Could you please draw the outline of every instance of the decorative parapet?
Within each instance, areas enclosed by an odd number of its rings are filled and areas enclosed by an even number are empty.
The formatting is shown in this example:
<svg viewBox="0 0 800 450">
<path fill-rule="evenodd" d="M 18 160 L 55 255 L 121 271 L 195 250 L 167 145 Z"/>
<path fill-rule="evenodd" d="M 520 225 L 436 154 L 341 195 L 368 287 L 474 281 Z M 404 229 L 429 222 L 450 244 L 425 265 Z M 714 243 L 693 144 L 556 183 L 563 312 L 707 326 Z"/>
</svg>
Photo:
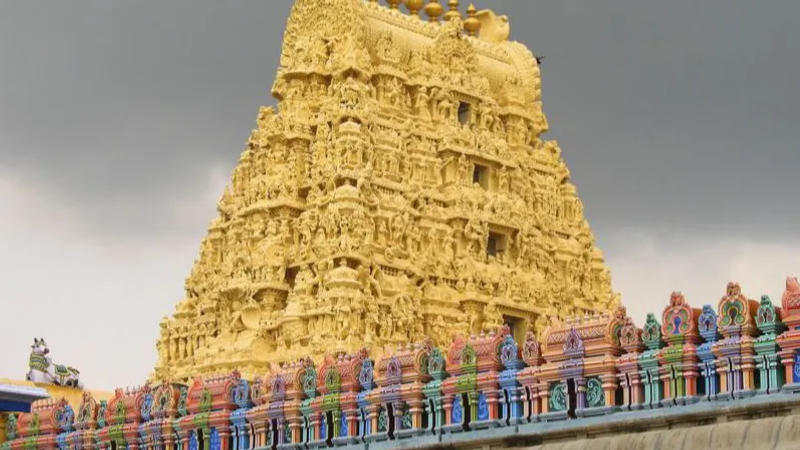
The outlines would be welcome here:
<svg viewBox="0 0 800 450">
<path fill-rule="evenodd" d="M 594 414 L 612 414 L 620 408 L 630 410 L 671 405 L 679 407 L 662 414 L 677 417 L 683 414 L 680 406 L 691 401 L 728 400 L 735 402 L 746 395 L 771 396 L 792 402 L 799 387 L 792 378 L 799 343 L 793 329 L 784 331 L 782 318 L 798 312 L 777 307 L 764 295 L 749 320 L 744 312 L 749 302 L 732 282 L 717 312 L 707 305 L 701 311 L 691 308 L 680 294 L 673 295 L 663 315 L 674 327 L 662 326 L 651 313 L 640 331 L 621 308 L 614 314 L 572 319 L 551 325 L 542 338 L 548 343 L 544 352 L 532 332 L 520 346 L 505 327 L 495 332 L 454 339 L 446 355 L 426 341 L 389 352 L 375 365 L 365 351 L 328 357 L 317 369 L 309 358 L 274 368 L 265 378 L 251 382 L 236 374 L 195 379 L 191 387 L 170 384 L 117 391 L 111 402 L 97 402 L 87 393 L 75 418 L 65 400 L 36 402 L 31 413 L 8 418 L 9 442 L 0 444 L 0 450 L 110 449 L 171 448 L 176 444 L 187 450 L 239 450 L 270 447 L 288 448 L 357 445 L 383 440 L 420 439 L 450 432 L 482 434 L 481 428 L 494 427 L 520 430 L 533 422 L 575 419 Z M 789 280 L 784 298 L 791 308 L 800 290 L 793 278 Z M 705 346 L 721 353 L 708 360 L 697 357 Z M 747 403 L 731 403 L 731 408 L 746 408 L 769 400 L 754 400 Z M 721 324 L 729 328 L 721 341 L 715 327 Z M 730 343 L 739 338 L 738 353 L 728 353 Z M 702 375 L 702 387 L 693 392 L 692 384 Z M 731 325 L 719 318 L 725 313 L 731 318 Z M 741 388 L 729 383 L 740 376 Z M 662 339 L 662 332 L 672 333 L 673 338 Z M 624 418 L 629 423 L 636 415 Z"/>
</svg>

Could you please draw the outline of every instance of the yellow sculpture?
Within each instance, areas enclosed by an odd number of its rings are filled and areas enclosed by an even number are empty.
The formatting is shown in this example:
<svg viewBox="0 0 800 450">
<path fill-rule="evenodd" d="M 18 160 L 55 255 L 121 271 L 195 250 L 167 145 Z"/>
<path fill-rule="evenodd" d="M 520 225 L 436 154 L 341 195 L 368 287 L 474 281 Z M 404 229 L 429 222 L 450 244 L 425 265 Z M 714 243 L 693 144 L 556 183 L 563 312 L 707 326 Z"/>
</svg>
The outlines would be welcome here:
<svg viewBox="0 0 800 450">
<path fill-rule="evenodd" d="M 473 333 L 508 322 L 520 340 L 530 328 L 540 333 L 549 319 L 594 311 L 611 311 L 620 301 L 611 291 L 610 276 L 590 230 L 557 143 L 539 138 L 548 126 L 540 103 L 540 75 L 536 59 L 524 45 L 508 41 L 508 19 L 471 7 L 464 22 L 454 1 L 449 1 L 448 21 L 438 22 L 445 10 L 438 2 L 406 1 L 413 14 L 403 14 L 392 1 L 388 9 L 371 0 L 296 0 L 286 28 L 280 65 L 272 92 L 279 106 L 263 108 L 230 183 L 218 204 L 219 216 L 212 222 L 173 317 L 162 321 L 155 378 L 171 380 L 237 368 L 247 375 L 263 374 L 270 364 L 309 355 L 408 343 L 429 336 L 438 344 L 449 343 L 455 333 Z M 416 15 L 420 9 L 430 16 L 427 22 Z"/>
</svg>

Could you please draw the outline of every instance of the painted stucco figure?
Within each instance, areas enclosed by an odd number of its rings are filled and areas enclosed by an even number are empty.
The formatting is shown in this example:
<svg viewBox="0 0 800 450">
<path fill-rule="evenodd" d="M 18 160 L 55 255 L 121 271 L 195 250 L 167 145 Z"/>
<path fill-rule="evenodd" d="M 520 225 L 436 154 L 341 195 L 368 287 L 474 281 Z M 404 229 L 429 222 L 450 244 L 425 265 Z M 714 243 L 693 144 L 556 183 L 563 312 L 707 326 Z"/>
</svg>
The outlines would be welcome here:
<svg viewBox="0 0 800 450">
<path fill-rule="evenodd" d="M 49 383 L 64 386 L 83 388 L 82 384 L 79 379 L 80 373 L 77 369 L 69 366 L 53 363 L 49 355 L 49 349 L 43 338 L 34 338 L 34 342 L 31 346 L 31 350 L 29 358 L 29 370 L 26 376 L 26 380 L 38 383 Z"/>
</svg>

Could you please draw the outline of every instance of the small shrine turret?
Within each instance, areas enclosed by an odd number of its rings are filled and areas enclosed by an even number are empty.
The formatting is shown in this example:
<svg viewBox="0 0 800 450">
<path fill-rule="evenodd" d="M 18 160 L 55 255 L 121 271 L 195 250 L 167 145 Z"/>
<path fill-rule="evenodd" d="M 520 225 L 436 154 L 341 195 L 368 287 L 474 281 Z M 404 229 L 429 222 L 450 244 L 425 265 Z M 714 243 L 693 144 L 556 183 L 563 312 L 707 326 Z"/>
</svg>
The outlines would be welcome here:
<svg viewBox="0 0 800 450">
<path fill-rule="evenodd" d="M 249 387 L 247 381 L 242 379 L 238 371 L 234 371 L 229 374 L 205 378 L 195 378 L 187 393 L 187 414 L 179 419 L 180 430 L 179 434 L 183 447 L 192 450 L 229 450 L 229 439 L 231 435 L 230 420 L 231 413 L 240 407 L 237 403 L 237 397 L 241 401 L 243 396 L 249 397 Z"/>
<path fill-rule="evenodd" d="M 353 354 L 340 354 L 336 357 L 327 355 L 317 374 L 317 388 L 320 395 L 313 400 L 311 406 L 317 426 L 316 432 L 317 440 L 309 442 L 309 446 L 320 446 L 324 447 L 331 443 L 344 444 L 356 442 L 358 435 L 358 409 L 357 398 L 361 385 L 358 378 L 364 361 L 367 357 L 366 348 Z"/>
<path fill-rule="evenodd" d="M 663 387 L 660 376 L 659 359 L 659 354 L 663 344 L 662 337 L 662 329 L 654 314 L 648 312 L 641 336 L 645 349 L 639 356 L 638 361 L 640 372 L 640 378 L 643 388 L 644 395 L 642 403 L 642 408 L 652 408 L 659 407 L 663 398 Z"/>
<path fill-rule="evenodd" d="M 619 386 L 617 375 L 616 361 L 623 351 L 619 339 L 620 330 L 624 325 L 626 316 L 624 307 L 620 307 L 612 314 L 600 314 L 589 317 L 572 319 L 552 326 L 545 331 L 545 348 L 543 356 L 547 362 L 540 369 L 540 391 L 543 398 L 541 420 L 558 420 L 570 417 L 585 416 L 608 413 L 614 410 L 617 405 L 616 393 Z"/>
<path fill-rule="evenodd" d="M 521 351 L 513 336 L 509 333 L 503 337 L 500 349 L 500 360 L 504 368 L 497 379 L 501 390 L 501 394 L 498 400 L 500 407 L 500 413 L 499 418 L 501 425 L 508 426 L 524 422 L 523 394 L 521 385 L 517 379 L 517 375 L 521 369 L 525 367 L 525 363 L 523 359 Z"/>
<path fill-rule="evenodd" d="M 700 375 L 702 380 L 698 385 L 698 395 L 702 395 L 705 399 L 715 399 L 719 391 L 719 376 L 716 369 L 716 357 L 713 352 L 713 347 L 719 337 L 718 328 L 718 317 L 714 308 L 710 305 L 704 305 L 701 313 L 698 319 L 698 327 L 700 335 L 704 342 L 697 347 L 697 353 L 699 360 Z"/>
<path fill-rule="evenodd" d="M 697 388 L 698 368 L 697 345 L 700 341 L 697 322 L 700 313 L 699 309 L 691 307 L 680 292 L 672 292 L 670 299 L 670 305 L 665 308 L 662 317 L 662 339 L 668 344 L 659 353 L 660 375 L 663 385 L 663 391 L 664 399 L 661 404 L 668 406 L 691 403 L 697 401 Z"/>
<path fill-rule="evenodd" d="M 769 296 L 763 295 L 755 318 L 756 324 L 761 334 L 755 341 L 754 345 L 755 353 L 755 363 L 758 375 L 758 393 L 765 394 L 779 392 L 785 382 L 784 373 L 781 364 L 778 345 L 776 340 L 778 335 L 786 329 L 781 319 L 782 309 L 774 306 Z"/>
<path fill-rule="evenodd" d="M 443 383 L 448 374 L 446 370 L 446 356 L 438 346 L 432 349 L 427 361 L 427 372 L 431 379 L 423 388 L 423 392 L 425 396 L 427 414 L 428 418 L 428 430 L 439 435 L 443 430 L 443 426 L 447 423 L 446 412 L 444 405 L 444 399 L 442 389 Z"/>
<path fill-rule="evenodd" d="M 75 418 L 74 427 L 75 431 L 71 435 L 70 441 L 75 448 L 82 448 L 86 450 L 92 450 L 95 446 L 95 432 L 97 427 L 98 411 L 99 407 L 98 403 L 91 393 L 85 391 L 82 395 L 81 403 Z"/>
<path fill-rule="evenodd" d="M 620 406 L 624 409 L 640 409 L 644 396 L 644 388 L 641 378 L 641 374 L 639 370 L 639 358 L 642 352 L 645 348 L 642 338 L 642 330 L 637 327 L 629 317 L 626 317 L 624 324 L 620 330 L 619 335 L 620 346 L 622 347 L 625 353 L 618 358 L 616 363 L 620 388 L 621 388 L 623 393 Z"/>
<path fill-rule="evenodd" d="M 431 342 L 427 340 L 416 344 L 410 344 L 391 352 L 377 363 L 378 374 L 377 383 L 380 387 L 371 398 L 378 406 L 379 415 L 374 434 L 367 439 L 371 440 L 380 440 L 388 437 L 405 438 L 423 434 L 428 428 L 424 388 L 431 379 L 428 373 L 428 362 L 432 351 Z"/>
<path fill-rule="evenodd" d="M 517 375 L 517 379 L 521 387 L 521 395 L 523 407 L 523 421 L 534 422 L 538 419 L 538 415 L 542 412 L 541 399 L 539 391 L 538 376 L 540 367 L 544 362 L 541 352 L 541 347 L 533 331 L 529 331 L 523 344 L 521 355 L 526 367 L 518 371 Z"/>
<path fill-rule="evenodd" d="M 152 389 L 150 393 L 146 394 L 140 412 L 143 422 L 140 426 L 140 445 L 144 448 L 155 448 L 161 446 L 169 448 L 175 444 L 178 433 L 176 422 L 179 417 L 179 405 L 182 393 L 188 388 L 181 384 L 165 382 Z"/>
<path fill-rule="evenodd" d="M 462 337 L 457 337 L 451 346 L 447 358 L 447 365 L 450 376 L 442 384 L 446 424 L 441 428 L 447 432 L 458 432 L 471 429 L 499 426 L 499 393 L 498 375 L 503 368 L 499 352 L 504 337 L 511 333 L 507 326 L 496 331 L 484 332 L 467 340 Z"/>
<path fill-rule="evenodd" d="M 66 435 L 73 430 L 74 413 L 71 407 L 64 398 L 56 399 L 50 398 L 34 402 L 29 413 L 23 413 L 16 417 L 16 430 L 9 430 L 16 439 L 11 442 L 10 449 L 15 450 L 23 450 L 32 449 L 45 450 L 68 449 Z"/>
<path fill-rule="evenodd" d="M 783 364 L 786 384 L 783 389 L 790 392 L 796 392 L 800 391 L 800 351 L 800 282 L 797 277 L 787 277 L 785 290 L 782 296 L 781 305 L 783 313 L 783 322 L 788 329 L 778 336 L 777 342 L 780 347 L 780 351 L 781 363 Z"/>
<path fill-rule="evenodd" d="M 755 381 L 754 338 L 758 331 L 755 321 L 759 303 L 744 296 L 738 283 L 731 282 L 727 284 L 726 293 L 719 301 L 717 310 L 718 316 L 718 330 L 724 337 L 713 345 L 713 352 L 717 358 L 716 367 L 720 377 L 720 388 L 718 396 L 730 398 L 752 396 L 755 392 L 756 385 Z"/>
<path fill-rule="evenodd" d="M 116 388 L 114 397 L 108 401 L 107 405 L 102 405 L 98 415 L 103 414 L 103 421 L 98 420 L 97 443 L 102 448 L 110 447 L 118 449 L 123 448 L 138 449 L 140 440 L 139 426 L 143 421 L 141 413 L 142 407 L 146 400 L 147 395 L 152 392 L 148 385 L 124 389 Z"/>
</svg>

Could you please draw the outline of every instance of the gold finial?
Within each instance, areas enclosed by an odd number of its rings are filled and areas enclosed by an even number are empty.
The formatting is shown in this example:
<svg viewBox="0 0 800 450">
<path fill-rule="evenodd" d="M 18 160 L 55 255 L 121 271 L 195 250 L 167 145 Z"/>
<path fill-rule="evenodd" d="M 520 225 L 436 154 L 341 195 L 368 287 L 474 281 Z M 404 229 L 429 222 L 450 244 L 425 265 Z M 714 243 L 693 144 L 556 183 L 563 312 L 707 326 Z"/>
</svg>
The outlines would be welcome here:
<svg viewBox="0 0 800 450">
<path fill-rule="evenodd" d="M 438 18 L 442 15 L 443 11 L 443 7 L 440 5 L 438 0 L 430 0 L 428 4 L 424 8 L 425 13 L 428 15 L 431 22 L 438 22 Z"/>
<path fill-rule="evenodd" d="M 406 6 L 408 9 L 410 14 L 414 16 L 418 16 L 418 11 L 422 8 L 424 4 L 424 0 L 406 0 Z"/>
<path fill-rule="evenodd" d="M 449 0 L 448 3 L 450 9 L 444 16 L 445 20 L 448 21 L 453 19 L 457 17 L 461 19 L 461 14 L 458 10 L 459 4 L 459 0 Z"/>
<path fill-rule="evenodd" d="M 467 9 L 467 18 L 464 22 L 464 28 L 471 36 L 475 36 L 482 26 L 480 20 L 476 18 L 477 11 L 474 4 L 470 3 L 469 7 Z"/>
<path fill-rule="evenodd" d="M 389 8 L 392 9 L 398 9 L 398 5 L 400 4 L 401 0 L 387 0 L 387 1 L 389 4 Z"/>
</svg>

